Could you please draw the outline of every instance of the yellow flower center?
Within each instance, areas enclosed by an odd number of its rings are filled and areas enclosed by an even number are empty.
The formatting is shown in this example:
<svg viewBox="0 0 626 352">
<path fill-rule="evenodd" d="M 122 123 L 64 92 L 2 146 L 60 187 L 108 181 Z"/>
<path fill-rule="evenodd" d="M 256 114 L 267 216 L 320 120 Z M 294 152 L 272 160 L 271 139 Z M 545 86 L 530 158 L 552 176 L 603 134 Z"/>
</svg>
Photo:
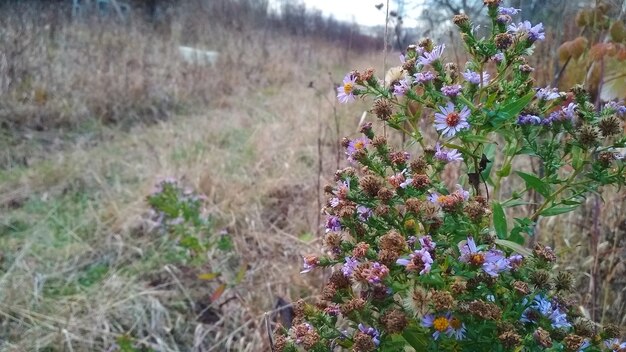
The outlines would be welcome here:
<svg viewBox="0 0 626 352">
<path fill-rule="evenodd" d="M 364 149 L 365 145 L 366 144 L 362 141 L 356 141 L 354 144 L 354 149 L 359 150 Z"/>
<path fill-rule="evenodd" d="M 433 323 L 433 327 L 437 330 L 441 332 L 445 331 L 449 326 L 449 320 L 445 317 L 439 317 L 435 319 Z"/>
<path fill-rule="evenodd" d="M 349 94 L 353 91 L 353 87 L 354 88 L 352 83 L 349 82 L 344 84 L 344 92 L 345 94 Z"/>
<path fill-rule="evenodd" d="M 485 262 L 485 258 L 483 253 L 473 253 L 470 258 L 470 262 L 476 266 L 481 265 Z"/>
<path fill-rule="evenodd" d="M 455 318 L 451 318 L 449 322 L 450 325 L 453 329 L 457 330 L 462 326 L 462 322 L 459 319 Z"/>
</svg>

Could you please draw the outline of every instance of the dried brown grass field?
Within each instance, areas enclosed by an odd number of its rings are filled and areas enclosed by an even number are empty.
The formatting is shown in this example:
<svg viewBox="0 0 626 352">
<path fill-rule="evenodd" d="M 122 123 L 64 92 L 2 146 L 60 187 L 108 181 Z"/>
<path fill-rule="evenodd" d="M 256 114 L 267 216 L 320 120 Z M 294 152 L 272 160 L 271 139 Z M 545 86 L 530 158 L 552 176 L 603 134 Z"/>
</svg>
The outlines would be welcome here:
<svg viewBox="0 0 626 352">
<path fill-rule="evenodd" d="M 321 282 L 319 274 L 301 275 L 302 255 L 319 251 L 319 187 L 331 182 L 337 165 L 338 140 L 345 135 L 355 136 L 365 104 L 338 107 L 333 87 L 351 67 L 382 66 L 381 52 L 357 56 L 332 43 L 246 28 L 237 29 L 200 21 L 192 12 L 180 10 L 182 14 L 156 29 L 139 20 L 121 27 L 105 23 L 69 23 L 50 12 L 47 20 L 29 20 L 27 15 L 2 18 L 2 31 L 4 66 L 0 65 L 0 75 L 11 78 L 0 86 L 1 149 L 0 194 L 0 351 L 112 351 L 123 336 L 130 336 L 135 343 L 161 351 L 268 351 L 264 313 L 275 311 L 279 297 L 287 301 L 316 295 Z M 559 266 L 577 275 L 583 307 L 598 320 L 626 325 L 624 191 L 607 190 L 604 194 L 605 205 L 597 206 L 593 197 L 585 207 L 564 217 L 541 221 L 538 240 L 555 246 L 563 258 Z M 209 212 L 235 241 L 235 256 L 221 256 L 211 251 L 199 266 L 173 255 L 172 244 L 154 231 L 145 199 L 158 179 L 173 176 L 208 196 Z M 197 46 L 221 52 L 217 67 L 196 67 L 179 61 L 177 47 L 188 43 L 191 37 Z M 241 283 L 226 290 L 214 303 L 209 299 L 221 280 L 202 280 L 197 276 L 225 266 L 224 281 L 246 269 Z"/>
</svg>

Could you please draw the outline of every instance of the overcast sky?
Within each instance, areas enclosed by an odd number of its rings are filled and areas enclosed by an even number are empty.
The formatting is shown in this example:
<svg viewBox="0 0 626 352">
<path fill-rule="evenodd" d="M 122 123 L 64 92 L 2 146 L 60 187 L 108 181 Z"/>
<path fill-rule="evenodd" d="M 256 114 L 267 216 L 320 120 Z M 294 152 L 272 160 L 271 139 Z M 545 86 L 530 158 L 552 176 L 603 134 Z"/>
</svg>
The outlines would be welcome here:
<svg viewBox="0 0 626 352">
<path fill-rule="evenodd" d="M 386 12 L 384 7 L 380 10 L 376 9 L 375 5 L 383 3 L 386 4 L 387 0 L 303 0 L 307 7 L 320 9 L 326 15 L 331 15 L 338 20 L 353 22 L 363 25 L 384 25 Z M 394 1 L 390 1 L 391 10 L 395 10 Z M 405 26 L 411 26 L 413 24 L 405 20 Z"/>
</svg>

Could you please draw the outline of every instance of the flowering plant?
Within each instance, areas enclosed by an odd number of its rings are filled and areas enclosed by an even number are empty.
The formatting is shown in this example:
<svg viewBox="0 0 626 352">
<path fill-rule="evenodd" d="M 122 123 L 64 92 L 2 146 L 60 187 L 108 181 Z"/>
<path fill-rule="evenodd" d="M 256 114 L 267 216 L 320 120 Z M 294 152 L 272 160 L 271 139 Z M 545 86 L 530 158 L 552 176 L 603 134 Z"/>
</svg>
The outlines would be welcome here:
<svg viewBox="0 0 626 352">
<path fill-rule="evenodd" d="M 415 147 L 414 155 L 392 147 L 385 134 L 377 133 L 370 122 L 360 127 L 364 137 L 342 141 L 351 166 L 335 173 L 336 184 L 327 186 L 325 254 L 304 256 L 304 273 L 324 266 L 333 270 L 315 306 L 299 301 L 293 305 L 295 316 L 291 329 L 277 327 L 273 349 L 277 351 L 403 351 L 411 348 L 417 351 L 624 351 L 626 343 L 619 341 L 619 329 L 611 325 L 600 326 L 578 314 L 572 295 L 573 279 L 568 272 L 551 272 L 557 258 L 552 248 L 537 243 L 531 250 L 524 247 L 527 236 L 532 234 L 539 218 L 559 215 L 576 209 L 590 192 L 597 192 L 601 186 L 625 184 L 623 152 L 619 152 L 626 142 L 621 126 L 626 107 L 616 102 L 594 105 L 582 86 L 563 93 L 549 87 L 536 89 L 525 57 L 531 54 L 534 43 L 544 39 L 542 24 L 512 23 L 518 9 L 501 7 L 499 0 L 485 0 L 491 22 L 491 34 L 480 40 L 467 15 L 456 15 L 453 22 L 458 26 L 470 58 L 462 71 L 453 63 L 444 63 L 445 47 L 427 39 L 408 48 L 400 68 L 381 82 L 371 70 L 349 72 L 338 91 L 338 99 L 345 104 L 364 96 L 374 99 L 372 112 L 388 126 L 409 136 Z M 532 191 L 541 196 L 533 213 L 510 222 L 508 210 L 528 203 L 525 196 Z M 522 172 L 513 161 L 529 157 L 541 162 L 544 174 Z M 450 188 L 442 175 L 450 163 L 467 173 Z M 418 127 L 424 118 L 431 118 L 435 133 L 434 148 L 429 142 L 429 132 Z M 501 185 L 506 178 L 519 178 L 520 189 L 504 192 Z"/>
</svg>

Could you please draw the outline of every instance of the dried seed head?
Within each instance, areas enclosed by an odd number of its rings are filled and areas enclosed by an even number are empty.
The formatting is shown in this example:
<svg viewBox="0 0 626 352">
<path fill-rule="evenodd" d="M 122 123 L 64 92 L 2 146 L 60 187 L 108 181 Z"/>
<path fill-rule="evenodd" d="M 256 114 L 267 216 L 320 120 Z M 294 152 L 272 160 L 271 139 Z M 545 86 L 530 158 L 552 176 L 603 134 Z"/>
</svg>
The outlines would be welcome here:
<svg viewBox="0 0 626 352">
<path fill-rule="evenodd" d="M 380 249 L 391 251 L 400 254 L 406 249 L 407 245 L 405 238 L 401 234 L 394 230 L 392 230 L 381 237 L 379 244 Z"/>
<path fill-rule="evenodd" d="M 599 153 L 598 157 L 598 161 L 601 166 L 605 168 L 609 167 L 614 160 L 616 160 L 616 154 L 613 152 L 608 152 L 607 151 Z"/>
<path fill-rule="evenodd" d="M 376 216 L 383 217 L 388 215 L 390 210 L 390 207 L 386 205 L 382 204 L 380 204 L 374 209 L 374 213 Z"/>
<path fill-rule="evenodd" d="M 555 286 L 556 290 L 561 291 L 570 291 L 573 289 L 574 285 L 574 279 L 571 273 L 567 272 L 559 272 L 556 277 L 555 280 Z"/>
<path fill-rule="evenodd" d="M 530 278 L 531 283 L 533 283 L 537 288 L 544 289 L 550 289 L 551 287 L 550 279 L 550 275 L 548 271 L 542 269 L 538 269 L 531 273 Z"/>
<path fill-rule="evenodd" d="M 419 190 L 423 190 L 428 187 L 431 183 L 430 179 L 427 175 L 423 174 L 417 174 L 413 176 L 413 182 L 410 184 L 414 187 Z"/>
<path fill-rule="evenodd" d="M 425 174 L 428 167 L 428 164 L 426 160 L 421 156 L 414 160 L 410 163 L 410 167 L 411 171 L 415 174 Z"/>
<path fill-rule="evenodd" d="M 556 259 L 556 255 L 550 246 L 543 246 L 540 244 L 536 244 L 533 250 L 533 252 L 534 256 L 547 262 L 555 262 L 557 258 Z"/>
<path fill-rule="evenodd" d="M 391 153 L 390 154 L 390 159 L 393 165 L 400 166 L 405 164 L 409 157 L 408 153 L 401 151 L 395 151 Z"/>
<path fill-rule="evenodd" d="M 570 334 L 565 337 L 563 341 L 567 351 L 578 351 L 583 344 L 584 343 L 584 339 L 583 337 L 578 335 Z"/>
<path fill-rule="evenodd" d="M 614 324 L 609 323 L 609 324 L 604 325 L 603 329 L 602 330 L 602 334 L 604 338 L 618 338 L 621 334 L 621 332 L 619 326 Z"/>
<path fill-rule="evenodd" d="M 337 289 L 341 289 L 346 288 L 350 286 L 350 282 L 348 278 L 344 275 L 342 271 L 338 270 L 332 273 L 329 279 L 329 282 L 333 284 Z"/>
<path fill-rule="evenodd" d="M 467 282 L 461 279 L 460 279 L 455 280 L 451 285 L 451 290 L 454 294 L 459 295 L 467 291 Z"/>
<path fill-rule="evenodd" d="M 431 39 L 429 38 L 424 38 L 423 40 L 422 38 L 418 44 L 418 46 L 422 48 L 426 51 L 429 52 L 433 50 L 433 43 Z"/>
<path fill-rule="evenodd" d="M 410 73 L 413 73 L 415 69 L 416 58 L 411 58 L 411 59 L 407 59 L 404 63 L 402 67 L 404 70 Z"/>
<path fill-rule="evenodd" d="M 286 336 L 282 335 L 276 335 L 275 333 L 274 338 L 274 348 L 277 352 L 281 352 L 285 351 L 286 347 L 287 347 L 288 343 Z"/>
<path fill-rule="evenodd" d="M 505 33 L 501 33 L 497 35 L 496 34 L 495 40 L 496 46 L 498 49 L 505 50 L 513 43 L 513 38 L 511 34 Z"/>
<path fill-rule="evenodd" d="M 354 344 L 351 351 L 358 352 L 368 352 L 375 351 L 376 346 L 371 335 L 358 331 L 357 332 L 354 337 Z"/>
<path fill-rule="evenodd" d="M 598 124 L 598 128 L 604 137 L 608 137 L 619 134 L 622 132 L 620 119 L 616 115 L 612 115 L 602 119 Z"/>
<path fill-rule="evenodd" d="M 481 300 L 475 300 L 469 303 L 469 312 L 483 319 L 492 320 L 497 320 L 501 318 L 502 312 L 500 308 L 496 304 L 489 302 L 485 302 Z"/>
<path fill-rule="evenodd" d="M 377 197 L 378 193 L 382 186 L 382 181 L 378 177 L 371 175 L 367 175 L 361 178 L 359 183 L 361 187 L 366 194 L 371 197 Z"/>
<path fill-rule="evenodd" d="M 458 14 L 460 15 L 455 15 L 453 18 L 453 23 L 463 30 L 467 30 L 470 26 L 470 21 L 469 17 L 465 14 Z"/>
<path fill-rule="evenodd" d="M 380 321 L 384 326 L 387 333 L 393 334 L 397 333 L 401 333 L 408 324 L 408 320 L 405 314 L 400 310 L 396 309 L 392 309 L 384 313 L 380 319 Z"/>
<path fill-rule="evenodd" d="M 381 188 L 378 193 L 378 197 L 382 202 L 386 203 L 390 201 L 393 197 L 395 192 L 387 188 Z"/>
<path fill-rule="evenodd" d="M 447 291 L 441 291 L 431 290 L 431 297 L 432 297 L 431 301 L 433 305 L 436 310 L 450 310 L 454 305 L 454 299 L 451 293 Z"/>
<path fill-rule="evenodd" d="M 372 110 L 375 115 L 380 119 L 384 121 L 387 121 L 392 116 L 393 112 L 393 107 L 391 103 L 386 99 L 377 99 L 374 103 Z"/>
<path fill-rule="evenodd" d="M 333 301 L 333 299 L 337 291 L 337 287 L 332 283 L 327 283 L 322 290 L 322 299 L 328 301 Z"/>
<path fill-rule="evenodd" d="M 410 198 L 405 201 L 405 205 L 408 211 L 417 214 L 420 212 L 420 207 L 422 203 L 422 201 L 417 198 Z"/>
<path fill-rule="evenodd" d="M 362 310 L 365 306 L 366 302 L 365 300 L 359 297 L 352 299 L 340 306 L 341 313 L 344 315 L 348 315 L 350 313 L 354 311 L 358 311 Z"/>
<path fill-rule="evenodd" d="M 579 128 L 577 135 L 579 143 L 584 147 L 588 148 L 598 146 L 599 142 L 600 133 L 597 127 L 587 124 L 585 124 Z"/>
<path fill-rule="evenodd" d="M 522 281 L 516 281 L 513 283 L 513 287 L 516 292 L 521 296 L 524 296 L 530 293 L 530 290 L 527 283 Z"/>
<path fill-rule="evenodd" d="M 376 136 L 372 141 L 372 145 L 377 148 L 385 147 L 387 144 L 387 139 L 383 136 Z"/>
<path fill-rule="evenodd" d="M 519 66 L 519 70 L 523 73 L 528 74 L 532 73 L 534 70 L 534 68 L 527 64 L 524 64 Z"/>
<path fill-rule="evenodd" d="M 593 338 L 597 333 L 597 328 L 595 324 L 590 320 L 582 317 L 575 320 L 573 325 L 575 333 L 578 335 L 589 338 Z"/>
<path fill-rule="evenodd" d="M 369 82 L 373 79 L 375 70 L 372 68 L 368 68 L 360 75 L 360 79 L 365 82 Z"/>
<path fill-rule="evenodd" d="M 411 295 L 411 299 L 410 304 L 411 308 L 415 311 L 417 315 L 420 315 L 427 311 L 430 300 L 430 293 L 420 286 L 417 286 L 412 290 Z"/>
<path fill-rule="evenodd" d="M 381 263 L 385 265 L 389 266 L 393 265 L 400 256 L 401 255 L 397 252 L 389 250 L 381 249 L 378 253 L 377 260 Z"/>
<path fill-rule="evenodd" d="M 352 255 L 357 258 L 363 258 L 365 257 L 370 246 L 368 243 L 363 242 L 359 242 L 355 247 L 352 252 Z"/>
<path fill-rule="evenodd" d="M 552 340 L 551 340 L 549 332 L 540 327 L 534 332 L 533 336 L 536 342 L 540 344 L 543 348 L 548 348 L 552 346 Z"/>
<path fill-rule="evenodd" d="M 453 82 L 454 81 L 458 78 L 458 67 L 455 63 L 449 62 L 444 65 L 444 68 L 446 73 L 450 78 Z"/>
<path fill-rule="evenodd" d="M 514 331 L 509 330 L 504 332 L 498 336 L 498 337 L 500 341 L 507 350 L 512 350 L 516 347 L 521 343 L 521 336 Z"/>
</svg>

